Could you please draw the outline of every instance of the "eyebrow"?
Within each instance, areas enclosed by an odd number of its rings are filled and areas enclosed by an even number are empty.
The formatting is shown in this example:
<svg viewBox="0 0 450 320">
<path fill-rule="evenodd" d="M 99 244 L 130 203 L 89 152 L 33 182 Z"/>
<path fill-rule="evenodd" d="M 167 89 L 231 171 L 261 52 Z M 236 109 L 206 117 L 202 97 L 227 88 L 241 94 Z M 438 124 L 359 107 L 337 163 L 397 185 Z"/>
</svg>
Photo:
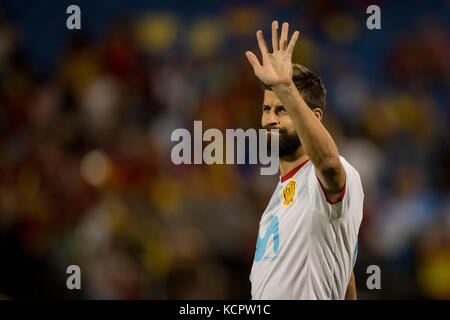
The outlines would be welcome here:
<svg viewBox="0 0 450 320">
<path fill-rule="evenodd" d="M 262 104 L 262 107 L 267 107 L 271 108 L 271 106 L 270 105 Z M 283 105 L 282 105 L 278 105 L 273 108 L 284 107 Z"/>
</svg>

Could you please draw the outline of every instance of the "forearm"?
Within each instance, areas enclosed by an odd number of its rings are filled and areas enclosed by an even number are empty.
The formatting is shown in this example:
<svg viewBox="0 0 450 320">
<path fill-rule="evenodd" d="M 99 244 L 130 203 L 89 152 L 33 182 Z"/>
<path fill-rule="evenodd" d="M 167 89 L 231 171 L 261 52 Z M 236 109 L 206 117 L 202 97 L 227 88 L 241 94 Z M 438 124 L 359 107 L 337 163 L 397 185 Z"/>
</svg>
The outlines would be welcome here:
<svg viewBox="0 0 450 320">
<path fill-rule="evenodd" d="M 326 171 L 328 167 L 338 166 L 339 156 L 337 148 L 332 138 L 319 119 L 314 114 L 305 102 L 293 83 L 289 86 L 274 86 L 272 89 L 278 97 L 290 116 L 293 122 L 305 152 L 309 156 L 315 167 L 321 171 Z"/>
<path fill-rule="evenodd" d="M 344 187 L 345 181 L 345 172 L 341 164 L 337 148 L 333 140 L 318 118 L 314 114 L 307 105 L 294 85 L 292 78 L 293 73 L 292 58 L 292 54 L 299 35 L 299 31 L 295 31 L 287 47 L 288 23 L 283 23 L 282 27 L 281 38 L 278 40 L 278 21 L 272 22 L 272 39 L 273 53 L 269 53 L 261 30 L 257 30 L 257 37 L 258 43 L 263 59 L 263 65 L 261 65 L 256 56 L 250 51 L 246 51 L 247 58 L 252 66 L 255 73 L 259 80 L 268 86 L 270 86 L 281 102 L 291 118 L 305 152 L 310 158 L 314 165 L 315 172 L 327 191 L 333 194 L 338 192 Z"/>
</svg>

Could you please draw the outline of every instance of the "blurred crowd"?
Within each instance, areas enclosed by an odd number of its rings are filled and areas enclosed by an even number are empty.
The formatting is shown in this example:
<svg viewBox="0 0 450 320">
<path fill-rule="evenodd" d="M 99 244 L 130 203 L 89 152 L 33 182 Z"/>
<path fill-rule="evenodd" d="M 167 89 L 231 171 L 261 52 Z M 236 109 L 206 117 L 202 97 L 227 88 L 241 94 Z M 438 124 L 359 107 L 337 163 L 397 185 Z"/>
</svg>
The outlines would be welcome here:
<svg viewBox="0 0 450 320">
<path fill-rule="evenodd" d="M 0 5 L 0 247 L 0 298 L 135 299 L 250 299 L 249 275 L 254 255 L 259 219 L 280 176 L 260 176 L 258 165 L 173 165 L 170 159 L 172 131 L 177 128 L 192 130 L 194 120 L 202 120 L 205 128 L 260 128 L 262 91 L 243 53 L 248 49 L 259 54 L 254 32 L 261 27 L 268 39 L 271 20 L 287 21 L 302 32 L 293 59 L 320 74 L 328 90 L 324 122 L 337 143 L 341 154 L 361 173 L 365 194 L 364 217 L 360 232 L 355 273 L 359 299 L 450 299 L 450 169 L 449 112 L 450 50 L 448 14 L 449 2 L 403 4 L 382 1 L 382 30 L 367 30 L 365 25 L 367 1 L 343 1 L 338 4 L 325 0 L 303 5 L 293 1 L 216 5 L 194 16 L 187 8 L 159 9 L 126 2 L 95 34 L 89 31 L 89 19 L 82 20 L 82 30 L 65 30 L 65 10 L 60 19 L 65 38 L 61 49 L 46 56 L 44 50 L 33 51 L 27 41 L 33 15 L 17 13 L 18 5 L 9 0 Z M 79 265 L 82 273 L 82 290 L 66 290 L 67 266 Z M 381 269 L 381 290 L 367 290 L 367 266 L 378 265 Z M 88 10 L 108 11 L 108 7 L 81 2 L 82 18 Z M 44 5 L 36 15 L 52 18 Z M 45 33 L 43 42 L 52 37 Z"/>
</svg>

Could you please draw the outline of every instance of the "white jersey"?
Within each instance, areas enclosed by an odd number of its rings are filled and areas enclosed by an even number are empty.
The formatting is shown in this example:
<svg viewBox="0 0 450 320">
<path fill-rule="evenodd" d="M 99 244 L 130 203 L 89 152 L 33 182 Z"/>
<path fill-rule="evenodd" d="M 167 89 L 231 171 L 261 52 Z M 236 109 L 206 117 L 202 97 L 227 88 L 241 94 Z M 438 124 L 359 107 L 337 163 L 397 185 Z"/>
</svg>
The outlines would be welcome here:
<svg viewBox="0 0 450 320">
<path fill-rule="evenodd" d="M 364 196 L 359 173 L 341 156 L 341 161 L 346 173 L 346 183 L 338 199 L 333 204 L 328 200 L 314 169 L 312 162 L 308 160 L 281 178 L 269 203 L 261 218 L 255 255 L 250 277 L 252 299 L 287 299 L 344 299 L 356 257 L 358 232 L 362 220 Z"/>
</svg>

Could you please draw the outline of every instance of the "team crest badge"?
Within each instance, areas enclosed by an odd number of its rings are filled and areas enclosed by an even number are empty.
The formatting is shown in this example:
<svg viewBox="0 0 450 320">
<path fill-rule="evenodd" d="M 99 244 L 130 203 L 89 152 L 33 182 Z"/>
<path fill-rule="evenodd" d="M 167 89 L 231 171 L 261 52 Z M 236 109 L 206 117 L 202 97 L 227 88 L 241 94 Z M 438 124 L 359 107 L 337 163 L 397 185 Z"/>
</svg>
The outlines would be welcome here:
<svg viewBox="0 0 450 320">
<path fill-rule="evenodd" d="M 296 182 L 295 180 L 291 180 L 282 191 L 283 199 L 283 205 L 285 206 L 289 206 L 293 201 L 294 203 L 294 197 L 296 189 Z"/>
</svg>

